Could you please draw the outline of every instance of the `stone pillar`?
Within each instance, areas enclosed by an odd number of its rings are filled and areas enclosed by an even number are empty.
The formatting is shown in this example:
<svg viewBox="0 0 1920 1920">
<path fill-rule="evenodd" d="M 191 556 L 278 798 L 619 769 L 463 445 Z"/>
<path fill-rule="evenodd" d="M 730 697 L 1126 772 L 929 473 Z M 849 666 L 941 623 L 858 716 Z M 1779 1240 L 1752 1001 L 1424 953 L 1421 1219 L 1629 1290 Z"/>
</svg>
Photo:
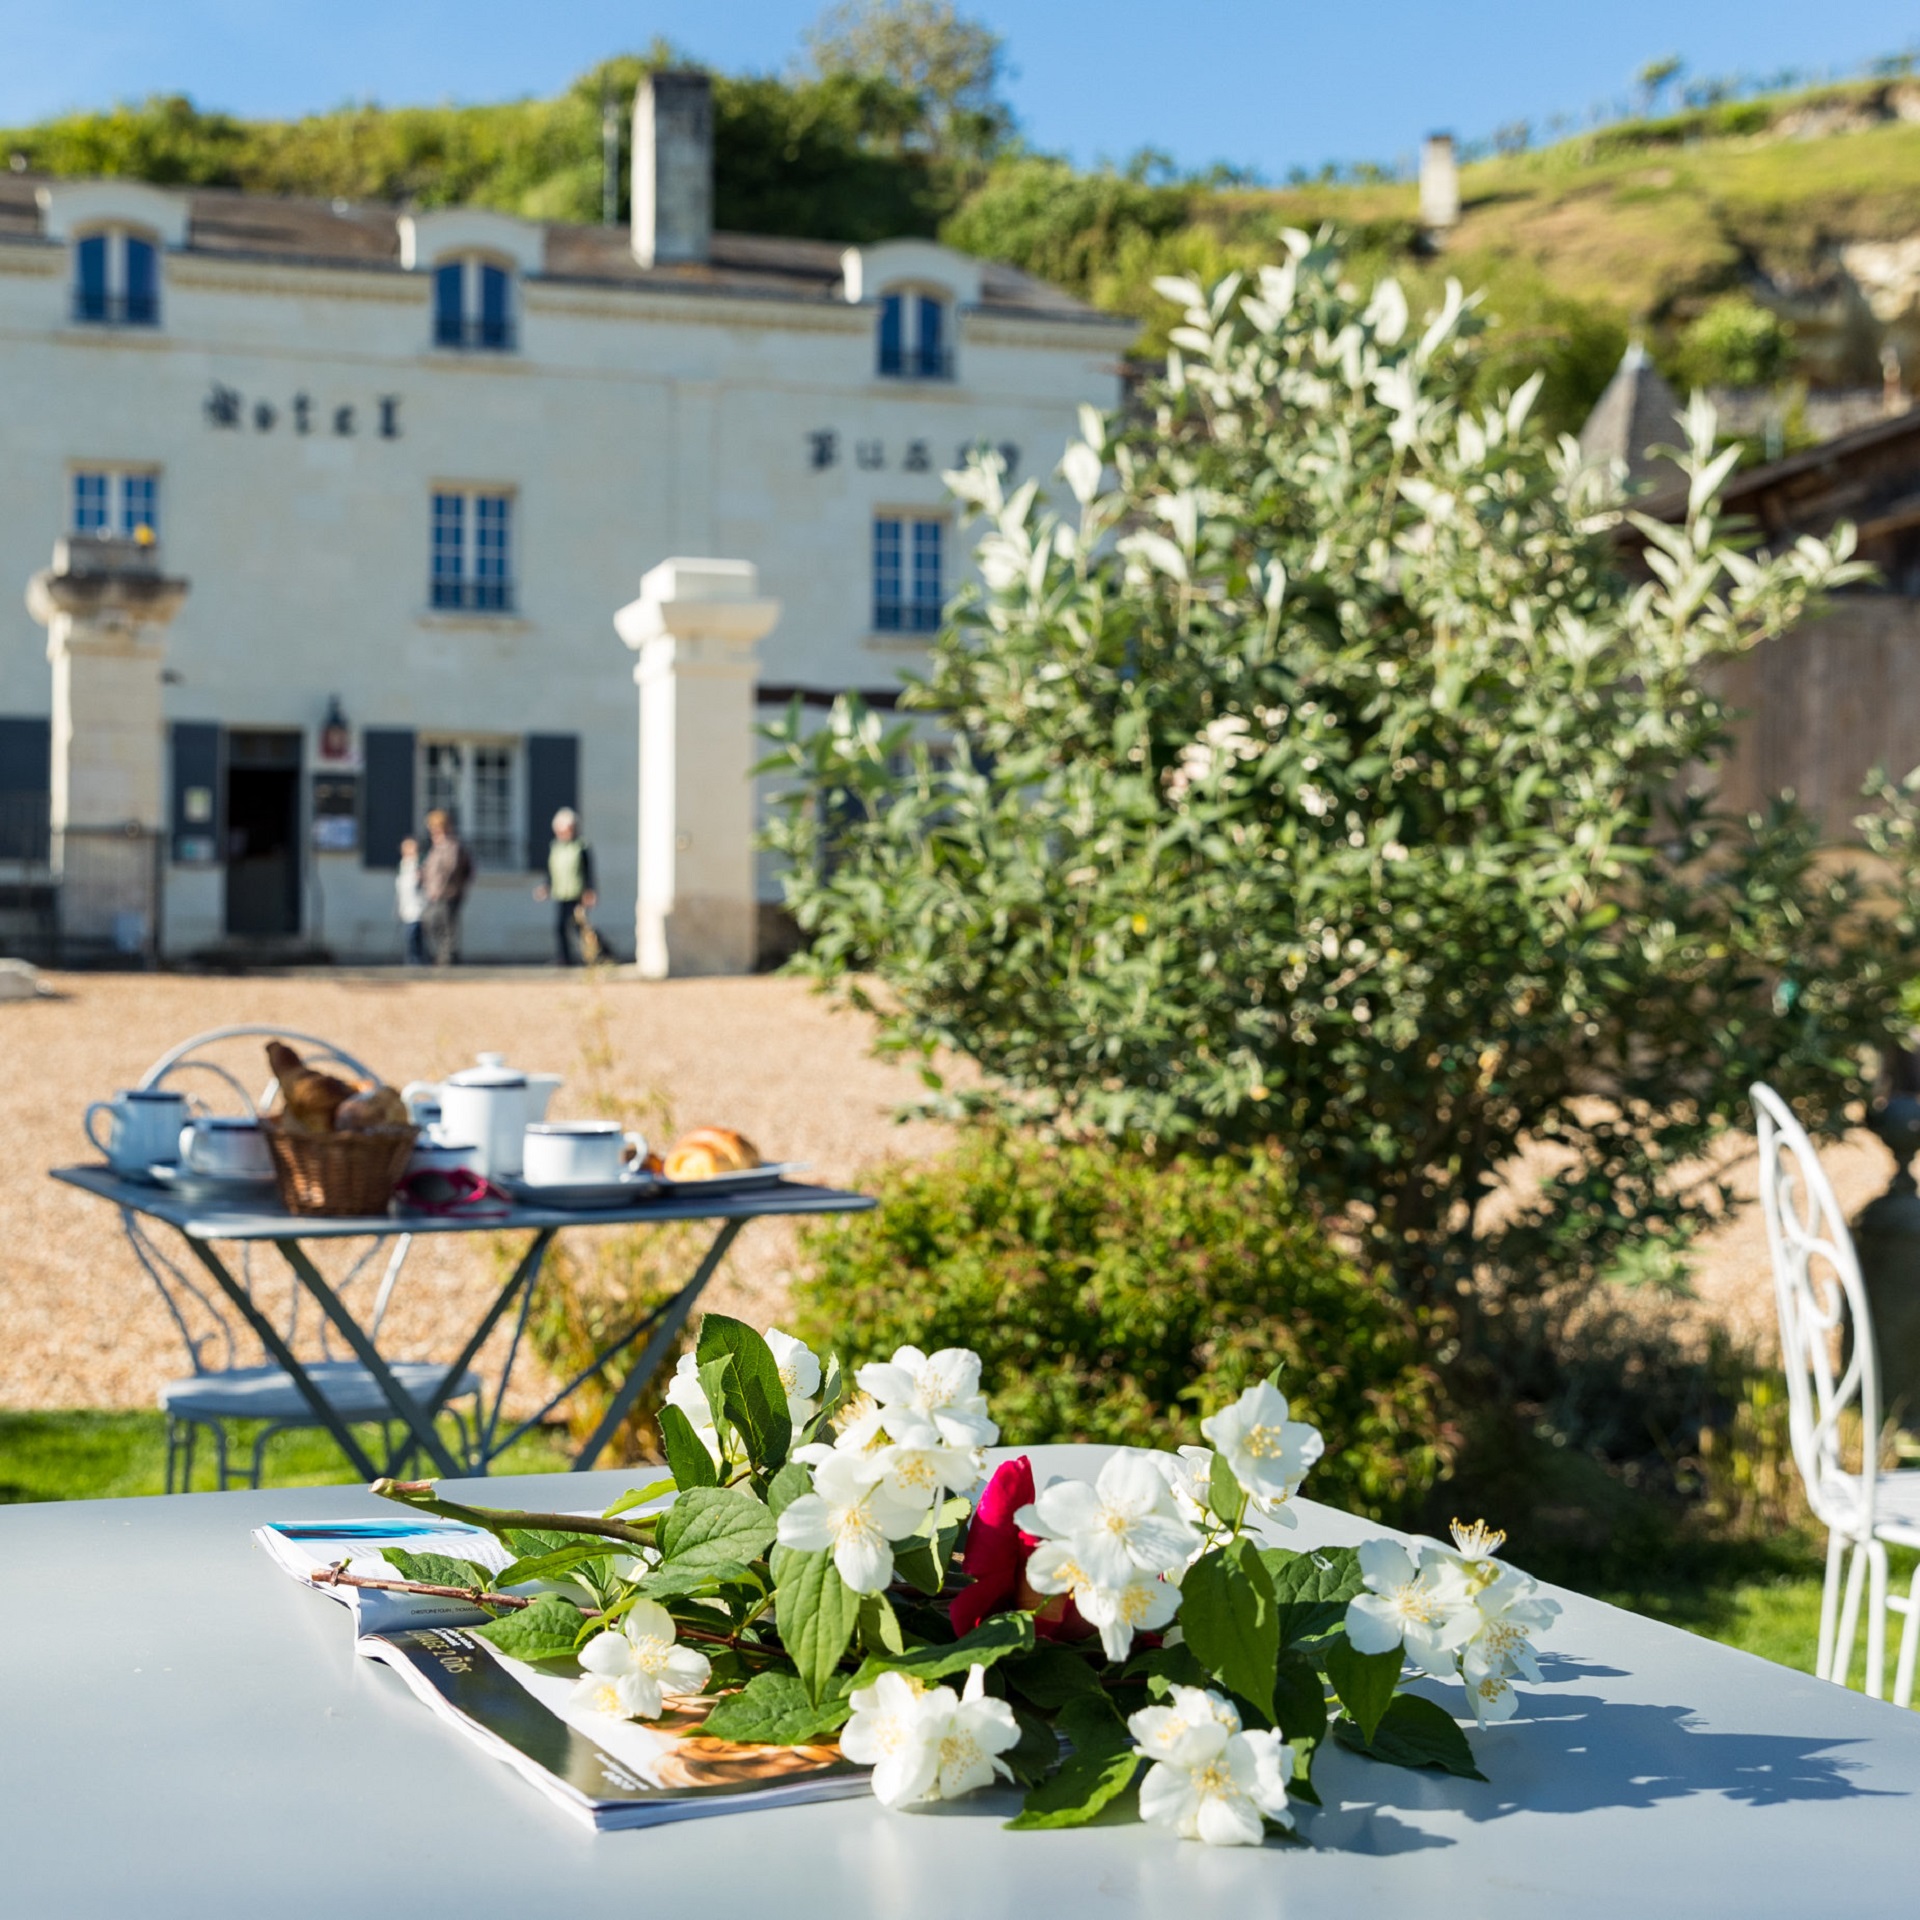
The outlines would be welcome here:
<svg viewBox="0 0 1920 1920">
<path fill-rule="evenodd" d="M 635 951 L 640 974 L 649 978 L 750 973 L 756 960 L 757 910 L 753 848 L 757 644 L 778 621 L 779 603 L 758 597 L 757 569 L 746 561 L 669 558 L 642 577 L 640 597 L 615 614 L 616 632 L 637 655 L 633 676 L 639 689 L 639 876 Z"/>
<path fill-rule="evenodd" d="M 48 629 L 47 655 L 52 668 L 51 805 L 52 856 L 62 885 L 62 932 L 83 939 L 106 937 L 127 948 L 129 921 L 142 920 L 142 945 L 154 936 L 153 841 L 164 830 L 165 732 L 162 702 L 165 630 L 187 597 L 188 582 L 162 574 L 157 547 L 150 541 L 81 537 L 56 543 L 51 567 L 32 576 L 26 595 L 29 613 Z"/>
<path fill-rule="evenodd" d="M 1430 136 L 1422 145 L 1419 184 L 1420 223 L 1431 234 L 1443 234 L 1458 225 L 1460 217 L 1460 195 L 1457 159 L 1452 134 L 1441 133 Z"/>
</svg>

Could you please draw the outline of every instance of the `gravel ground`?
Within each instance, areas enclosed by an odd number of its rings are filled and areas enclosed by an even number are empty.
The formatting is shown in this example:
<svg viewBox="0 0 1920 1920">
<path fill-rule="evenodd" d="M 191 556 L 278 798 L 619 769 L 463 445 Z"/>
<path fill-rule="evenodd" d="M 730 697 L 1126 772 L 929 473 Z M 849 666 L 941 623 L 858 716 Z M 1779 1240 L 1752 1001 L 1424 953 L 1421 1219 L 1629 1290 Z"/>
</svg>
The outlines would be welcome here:
<svg viewBox="0 0 1920 1920">
<path fill-rule="evenodd" d="M 815 1178 L 841 1184 L 878 1159 L 935 1151 L 939 1129 L 894 1124 L 890 1113 L 917 1089 L 910 1071 L 869 1058 L 865 1020 L 833 1009 L 797 982 L 775 978 L 655 983 L 531 972 L 438 979 L 390 974 L 220 978 L 125 975 L 49 976 L 57 996 L 0 1006 L 0 1328 L 0 1408 L 143 1406 L 185 1369 L 179 1338 L 103 1205 L 44 1178 L 47 1167 L 93 1158 L 79 1125 L 86 1101 L 127 1085 L 179 1038 L 217 1025 L 269 1021 L 328 1036 L 394 1081 L 442 1076 L 484 1048 L 503 1050 L 514 1063 L 567 1074 L 552 1109 L 556 1118 L 621 1111 L 656 1137 L 706 1121 L 739 1127 L 771 1158 L 808 1160 Z M 457 1237 L 418 1241 L 381 1342 L 388 1351 L 447 1356 L 497 1285 L 487 1241 Z M 1772 1308 L 1763 1223 L 1755 1205 L 1697 1250 L 1699 1309 L 1766 1351 L 1772 1348 Z M 793 1229 L 765 1221 L 747 1229 L 706 1301 L 764 1325 L 785 1311 Z M 1886 1187 L 1891 1156 L 1864 1133 L 1827 1152 L 1826 1164 L 1849 1215 Z M 1751 1151 L 1732 1169 L 1736 1188 L 1751 1197 L 1756 1169 Z M 252 1041 L 236 1055 L 251 1077 L 265 1078 Z"/>
<path fill-rule="evenodd" d="M 502 1050 L 514 1064 L 566 1074 L 551 1110 L 556 1119 L 623 1110 L 655 1137 L 704 1122 L 737 1126 L 771 1158 L 810 1161 L 813 1179 L 842 1184 L 880 1158 L 930 1151 L 939 1130 L 895 1125 L 890 1112 L 917 1089 L 912 1073 L 870 1059 L 864 1020 L 832 1009 L 798 982 L 778 978 L 660 983 L 524 972 L 448 978 L 342 974 L 233 978 L 91 974 L 47 976 L 58 997 L 0 1005 L 0 1350 L 0 1408 L 152 1406 L 159 1385 L 186 1372 L 182 1342 L 104 1205 L 44 1177 L 48 1167 L 94 1159 L 80 1127 L 85 1103 L 133 1083 L 172 1043 L 218 1025 L 273 1022 L 328 1037 L 396 1084 L 454 1071 L 483 1049 Z M 381 1339 L 387 1352 L 449 1356 L 496 1286 L 487 1240 L 460 1236 L 418 1240 Z M 769 1220 L 748 1227 L 705 1301 L 765 1325 L 784 1308 L 793 1229 Z M 267 1078 L 256 1041 L 234 1054 L 252 1085 Z M 339 1248 L 322 1270 L 340 1272 Z"/>
</svg>

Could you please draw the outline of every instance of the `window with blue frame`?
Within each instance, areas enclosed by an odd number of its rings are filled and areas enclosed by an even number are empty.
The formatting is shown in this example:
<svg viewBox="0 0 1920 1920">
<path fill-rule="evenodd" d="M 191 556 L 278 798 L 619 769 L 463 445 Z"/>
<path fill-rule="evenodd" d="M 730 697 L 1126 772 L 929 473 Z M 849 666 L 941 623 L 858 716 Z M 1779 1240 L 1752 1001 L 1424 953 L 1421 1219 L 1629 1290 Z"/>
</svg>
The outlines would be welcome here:
<svg viewBox="0 0 1920 1920">
<path fill-rule="evenodd" d="M 71 475 L 71 529 L 74 533 L 101 536 L 116 534 L 128 538 L 139 538 L 143 530 L 157 539 L 159 531 L 158 474 L 152 471 L 96 467 L 76 470 Z"/>
<path fill-rule="evenodd" d="M 492 612 L 510 612 L 514 605 L 511 534 L 513 495 L 496 489 L 448 489 L 436 489 L 432 496 L 430 571 L 430 602 L 434 608 Z"/>
<path fill-rule="evenodd" d="M 516 346 L 512 307 L 511 275 L 507 269 L 485 260 L 468 257 L 441 262 L 433 273 L 434 343 L 441 347 L 507 352 Z"/>
<path fill-rule="evenodd" d="M 931 379 L 953 378 L 954 369 L 947 302 L 935 295 L 905 291 L 884 293 L 879 302 L 878 337 L 878 372 L 885 377 Z"/>
<path fill-rule="evenodd" d="M 74 244 L 73 319 L 88 324 L 153 326 L 159 323 L 159 256 L 152 240 L 117 228 L 86 234 Z"/>
<path fill-rule="evenodd" d="M 939 629 L 944 601 L 942 554 L 944 523 L 938 517 L 880 514 L 873 522 L 873 628 L 879 632 L 929 633 Z"/>
</svg>

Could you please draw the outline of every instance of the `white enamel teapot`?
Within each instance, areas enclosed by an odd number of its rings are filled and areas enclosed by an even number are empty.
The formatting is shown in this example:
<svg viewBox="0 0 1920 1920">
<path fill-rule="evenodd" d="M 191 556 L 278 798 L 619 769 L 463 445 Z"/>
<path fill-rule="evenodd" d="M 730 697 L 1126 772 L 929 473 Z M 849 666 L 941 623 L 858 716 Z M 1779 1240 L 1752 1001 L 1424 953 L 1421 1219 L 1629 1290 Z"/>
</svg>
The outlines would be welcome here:
<svg viewBox="0 0 1920 1920">
<path fill-rule="evenodd" d="M 491 1179 L 520 1177 L 523 1164 L 523 1143 L 526 1126 L 544 1119 L 552 1095 L 562 1083 L 561 1075 L 525 1072 L 509 1067 L 501 1053 L 479 1053 L 476 1065 L 452 1074 L 440 1083 L 413 1082 L 403 1088 L 403 1097 L 416 1124 L 426 1126 L 436 1143 L 473 1149 L 469 1165 Z"/>
</svg>

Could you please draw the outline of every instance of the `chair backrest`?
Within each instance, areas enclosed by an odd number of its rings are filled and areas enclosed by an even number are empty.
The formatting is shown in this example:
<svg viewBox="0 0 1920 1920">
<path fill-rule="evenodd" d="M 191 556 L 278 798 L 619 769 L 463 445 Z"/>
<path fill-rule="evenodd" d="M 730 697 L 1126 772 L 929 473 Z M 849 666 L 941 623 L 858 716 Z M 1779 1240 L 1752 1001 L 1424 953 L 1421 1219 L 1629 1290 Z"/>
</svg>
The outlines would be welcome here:
<svg viewBox="0 0 1920 1920">
<path fill-rule="evenodd" d="M 1815 1513 L 1824 1524 L 1858 1535 L 1871 1534 L 1879 1438 L 1880 1388 L 1871 1315 L 1855 1249 L 1837 1199 L 1806 1133 L 1776 1091 L 1758 1082 L 1749 1089 L 1758 1125 L 1761 1195 L 1771 1253 L 1783 1366 L 1788 1384 L 1790 1433 L 1794 1459 Z M 1849 1414 L 1859 1422 L 1860 1467 L 1847 1465 Z"/>
</svg>

